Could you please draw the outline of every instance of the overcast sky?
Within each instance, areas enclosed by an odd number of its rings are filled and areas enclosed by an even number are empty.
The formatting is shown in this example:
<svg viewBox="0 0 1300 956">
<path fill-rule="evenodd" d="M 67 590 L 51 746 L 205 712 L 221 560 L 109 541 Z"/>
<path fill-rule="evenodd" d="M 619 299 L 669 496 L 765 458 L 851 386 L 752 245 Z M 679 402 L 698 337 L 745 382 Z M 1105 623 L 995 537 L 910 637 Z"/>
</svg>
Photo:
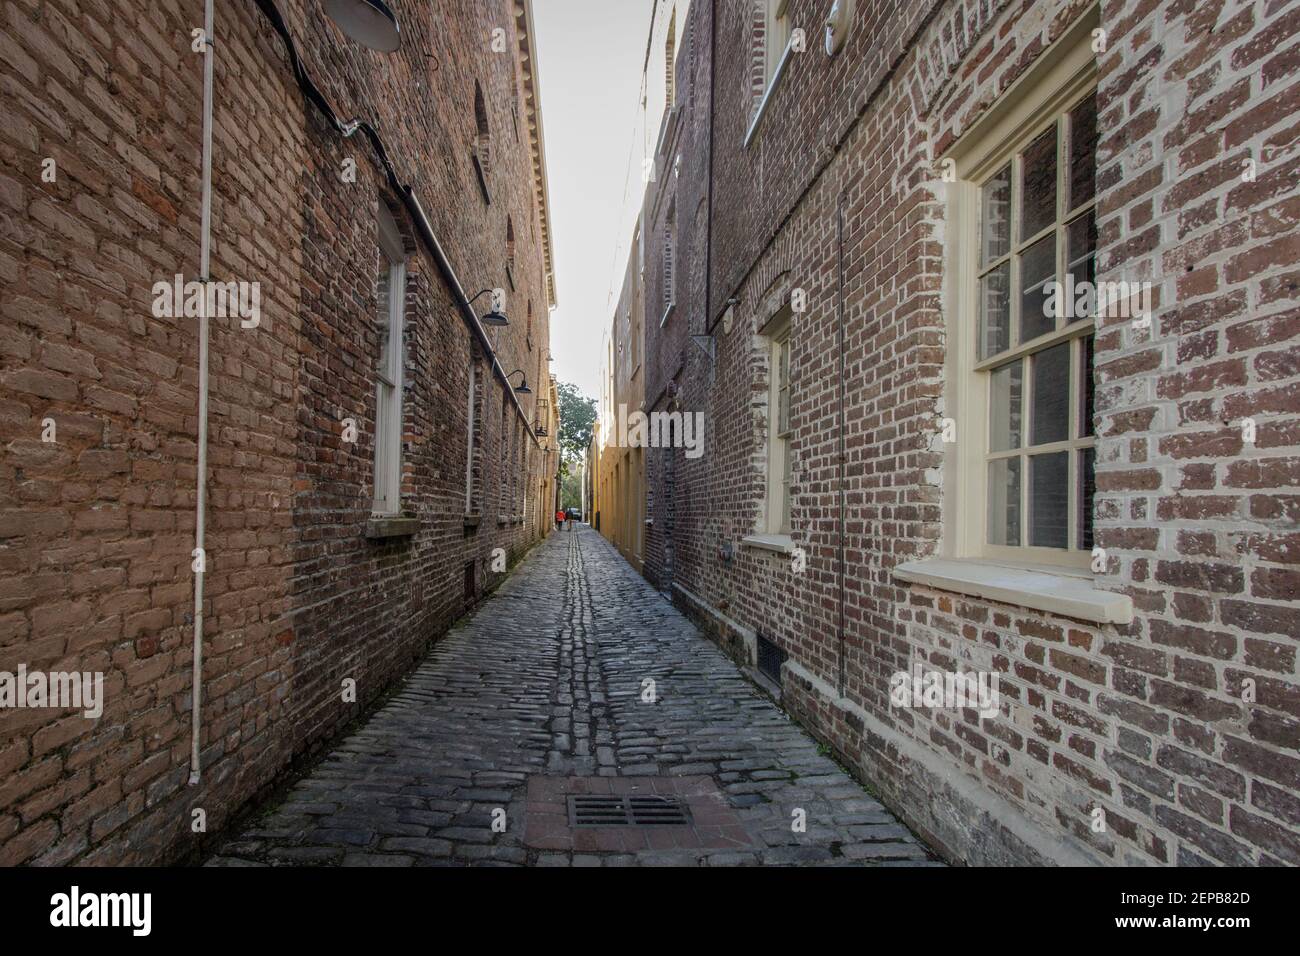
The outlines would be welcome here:
<svg viewBox="0 0 1300 956">
<path fill-rule="evenodd" d="M 590 397 L 598 399 L 601 346 L 611 318 L 610 288 L 613 275 L 623 276 L 623 263 L 615 264 L 615 250 L 626 250 L 628 238 L 620 235 L 635 219 L 625 214 L 629 204 L 640 200 L 639 148 L 632 196 L 627 196 L 627 181 L 653 0 L 533 0 L 559 306 L 552 315 L 551 336 L 552 370 L 560 380 L 573 383 Z"/>
</svg>

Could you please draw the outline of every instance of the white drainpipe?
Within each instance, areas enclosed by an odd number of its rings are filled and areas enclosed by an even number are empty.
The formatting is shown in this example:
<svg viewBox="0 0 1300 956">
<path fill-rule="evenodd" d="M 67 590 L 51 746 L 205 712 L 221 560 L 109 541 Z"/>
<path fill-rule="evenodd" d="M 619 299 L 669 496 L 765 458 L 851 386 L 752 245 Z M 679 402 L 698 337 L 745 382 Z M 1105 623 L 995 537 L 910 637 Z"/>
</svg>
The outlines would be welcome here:
<svg viewBox="0 0 1300 956">
<path fill-rule="evenodd" d="M 199 390 L 197 460 L 196 526 L 195 539 L 197 564 L 194 579 L 192 708 L 192 737 L 190 785 L 198 785 L 200 778 L 200 756 L 204 577 L 206 568 L 205 532 L 209 380 L 208 369 L 209 318 L 207 309 L 210 274 L 211 189 L 214 64 L 214 1 L 205 0 L 204 102 L 203 107 L 201 246 L 200 278 L 204 285 L 203 305 L 199 319 Z"/>
</svg>

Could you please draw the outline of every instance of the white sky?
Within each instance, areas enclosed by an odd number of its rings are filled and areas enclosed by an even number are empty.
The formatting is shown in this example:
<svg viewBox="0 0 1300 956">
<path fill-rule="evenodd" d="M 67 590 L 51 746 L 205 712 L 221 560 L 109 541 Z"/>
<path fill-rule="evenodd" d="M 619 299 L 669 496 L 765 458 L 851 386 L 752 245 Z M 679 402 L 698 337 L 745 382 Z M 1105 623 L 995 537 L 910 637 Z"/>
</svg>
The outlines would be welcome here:
<svg viewBox="0 0 1300 956">
<path fill-rule="evenodd" d="M 636 214 L 627 215 L 627 207 L 640 201 L 641 130 L 638 125 L 638 107 L 653 0 L 533 0 L 557 288 L 559 306 L 552 315 L 551 336 L 552 370 L 560 380 L 576 384 L 587 396 L 598 400 L 602 344 L 612 316 L 611 283 L 615 275 L 622 279 L 624 262 L 615 262 L 616 254 L 625 258 L 628 238 Z M 636 172 L 629 195 L 627 180 L 636 137 Z"/>
</svg>

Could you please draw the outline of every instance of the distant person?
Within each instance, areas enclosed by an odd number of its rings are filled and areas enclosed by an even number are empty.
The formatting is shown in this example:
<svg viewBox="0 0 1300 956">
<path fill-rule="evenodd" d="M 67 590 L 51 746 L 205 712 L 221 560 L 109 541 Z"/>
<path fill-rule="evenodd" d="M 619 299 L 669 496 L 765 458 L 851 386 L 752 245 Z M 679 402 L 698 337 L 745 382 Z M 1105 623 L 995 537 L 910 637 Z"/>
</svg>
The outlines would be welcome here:
<svg viewBox="0 0 1300 956">
<path fill-rule="evenodd" d="M 564 510 L 556 510 L 555 517 L 557 530 L 561 530 L 566 517 Z"/>
</svg>

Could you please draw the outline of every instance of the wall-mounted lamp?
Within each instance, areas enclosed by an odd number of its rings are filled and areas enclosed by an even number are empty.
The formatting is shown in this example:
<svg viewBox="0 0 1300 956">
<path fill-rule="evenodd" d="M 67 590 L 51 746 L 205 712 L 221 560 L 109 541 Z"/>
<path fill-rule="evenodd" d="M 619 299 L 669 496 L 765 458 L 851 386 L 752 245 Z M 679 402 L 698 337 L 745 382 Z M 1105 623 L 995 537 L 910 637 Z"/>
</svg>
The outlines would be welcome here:
<svg viewBox="0 0 1300 956">
<path fill-rule="evenodd" d="M 507 383 L 514 374 L 521 374 L 521 384 L 514 389 L 516 393 L 523 394 L 532 394 L 531 388 L 527 385 L 526 376 L 522 369 L 517 369 L 506 377 Z"/>
<path fill-rule="evenodd" d="M 493 307 L 488 313 L 480 317 L 480 321 L 484 326 L 503 327 L 509 324 L 507 316 L 502 312 L 498 310 L 495 304 L 496 298 L 494 294 L 493 299 Z M 469 300 L 469 304 L 471 304 L 483 295 L 492 293 L 496 290 L 487 289 L 482 290 Z"/>
<path fill-rule="evenodd" d="M 324 0 L 325 12 L 349 38 L 373 50 L 390 53 L 398 49 L 401 41 L 399 27 L 395 16 L 383 0 Z"/>
<path fill-rule="evenodd" d="M 834 0 L 825 25 L 825 48 L 827 55 L 832 56 L 836 55 L 844 45 L 851 27 L 854 14 L 854 0 Z"/>
</svg>

